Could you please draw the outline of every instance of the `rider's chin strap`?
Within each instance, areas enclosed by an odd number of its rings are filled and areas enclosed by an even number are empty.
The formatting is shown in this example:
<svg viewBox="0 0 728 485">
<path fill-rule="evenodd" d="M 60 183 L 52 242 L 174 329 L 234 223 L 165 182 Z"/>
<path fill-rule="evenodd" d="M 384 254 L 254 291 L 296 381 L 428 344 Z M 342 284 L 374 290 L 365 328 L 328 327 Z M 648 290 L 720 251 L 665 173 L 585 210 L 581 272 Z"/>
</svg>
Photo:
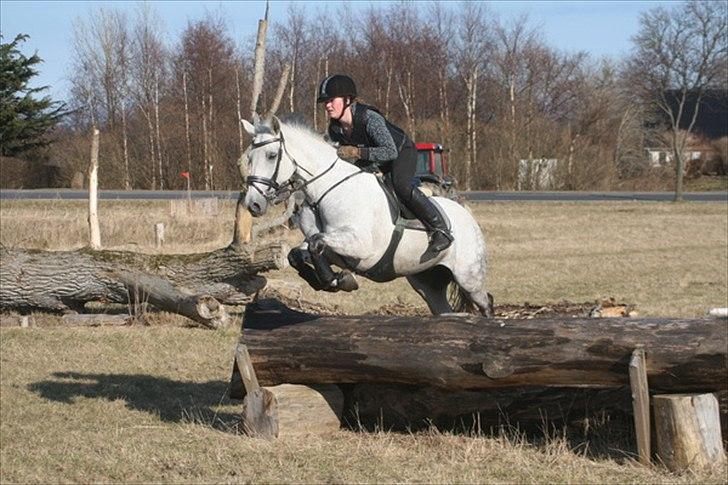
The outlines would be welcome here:
<svg viewBox="0 0 728 485">
<path fill-rule="evenodd" d="M 350 97 L 347 97 L 345 103 L 346 101 L 346 103 L 339 117 L 337 118 L 332 118 L 338 122 L 340 122 L 341 118 L 342 118 L 344 113 L 345 113 L 346 109 L 353 105 L 353 102 Z"/>
</svg>

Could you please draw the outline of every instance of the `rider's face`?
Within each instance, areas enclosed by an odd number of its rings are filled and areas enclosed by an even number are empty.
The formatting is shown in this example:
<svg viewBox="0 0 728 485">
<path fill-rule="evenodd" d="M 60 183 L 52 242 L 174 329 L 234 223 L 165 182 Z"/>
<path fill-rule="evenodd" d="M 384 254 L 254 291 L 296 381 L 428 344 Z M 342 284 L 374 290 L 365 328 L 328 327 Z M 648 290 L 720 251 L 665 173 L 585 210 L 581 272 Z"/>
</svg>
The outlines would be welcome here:
<svg viewBox="0 0 728 485">
<path fill-rule="evenodd" d="M 331 119 L 340 119 L 344 111 L 347 107 L 344 97 L 335 97 L 330 99 L 325 102 L 325 109 L 327 116 Z"/>
</svg>

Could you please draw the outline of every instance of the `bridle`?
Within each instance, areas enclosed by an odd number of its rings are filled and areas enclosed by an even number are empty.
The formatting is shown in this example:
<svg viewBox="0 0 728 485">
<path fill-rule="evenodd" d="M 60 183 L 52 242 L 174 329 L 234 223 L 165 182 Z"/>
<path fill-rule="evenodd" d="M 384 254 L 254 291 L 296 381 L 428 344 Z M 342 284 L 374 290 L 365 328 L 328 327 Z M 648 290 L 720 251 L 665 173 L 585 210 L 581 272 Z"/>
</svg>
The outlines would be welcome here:
<svg viewBox="0 0 728 485">
<path fill-rule="evenodd" d="M 272 177 L 267 177 L 255 175 L 246 176 L 245 182 L 246 186 L 254 188 L 269 202 L 274 205 L 285 201 L 294 193 L 302 190 L 306 195 L 306 187 L 332 170 L 340 158 L 338 156 L 328 168 L 316 176 L 301 165 L 291 156 L 286 147 L 282 131 L 278 136 L 264 141 L 254 142 L 250 145 L 254 149 L 276 142 L 280 142 L 274 171 Z M 286 182 L 279 184 L 277 180 L 283 153 L 287 155 L 294 166 L 294 174 Z M 314 202 L 309 203 L 314 210 L 328 193 L 343 182 L 365 171 L 359 171 L 349 175 L 336 183 L 328 189 Z M 299 170 L 312 177 L 307 180 L 300 174 Z M 268 188 L 264 192 L 256 183 Z"/>
</svg>

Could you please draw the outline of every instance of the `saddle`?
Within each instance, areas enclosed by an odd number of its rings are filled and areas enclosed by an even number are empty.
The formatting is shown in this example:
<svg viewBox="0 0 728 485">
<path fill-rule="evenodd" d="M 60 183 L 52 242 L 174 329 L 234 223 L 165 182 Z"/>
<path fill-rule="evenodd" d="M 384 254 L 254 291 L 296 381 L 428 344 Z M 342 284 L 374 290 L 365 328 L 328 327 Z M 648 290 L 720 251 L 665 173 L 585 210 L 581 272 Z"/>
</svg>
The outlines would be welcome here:
<svg viewBox="0 0 728 485">
<path fill-rule="evenodd" d="M 396 196 L 392 185 L 390 176 L 388 174 L 383 177 L 376 177 L 387 198 L 391 220 L 395 227 L 392 233 L 387 249 L 379 261 L 366 271 L 360 273 L 364 276 L 376 282 L 385 282 L 390 281 L 397 276 L 393 265 L 394 255 L 401 239 L 405 229 L 424 231 L 427 230 L 421 221 L 414 216 L 414 215 Z M 447 225 L 450 230 L 451 223 L 449 218 L 440 205 L 436 200 L 432 200 L 434 205 Z"/>
<path fill-rule="evenodd" d="M 390 217 L 393 224 L 404 223 L 406 228 L 410 229 L 425 230 L 424 226 L 417 218 L 397 197 L 393 187 L 390 174 L 386 174 L 381 177 L 376 177 L 379 184 L 384 192 L 388 202 Z M 431 199 L 434 205 L 447 225 L 451 230 L 451 224 L 448 216 L 436 200 Z"/>
</svg>

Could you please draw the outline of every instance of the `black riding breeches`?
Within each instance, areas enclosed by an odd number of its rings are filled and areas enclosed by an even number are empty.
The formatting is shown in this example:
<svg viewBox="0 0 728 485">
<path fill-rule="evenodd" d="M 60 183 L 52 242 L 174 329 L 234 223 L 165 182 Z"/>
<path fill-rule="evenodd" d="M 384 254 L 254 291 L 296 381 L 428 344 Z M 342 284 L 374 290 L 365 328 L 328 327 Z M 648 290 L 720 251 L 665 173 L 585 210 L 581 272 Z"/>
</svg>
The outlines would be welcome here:
<svg viewBox="0 0 728 485">
<path fill-rule="evenodd" d="M 415 174 L 417 165 L 417 150 L 413 147 L 404 147 L 397 158 L 391 164 L 390 168 L 392 184 L 398 198 L 408 207 L 412 196 L 412 189 L 418 186 L 418 182 L 415 178 Z"/>
</svg>

